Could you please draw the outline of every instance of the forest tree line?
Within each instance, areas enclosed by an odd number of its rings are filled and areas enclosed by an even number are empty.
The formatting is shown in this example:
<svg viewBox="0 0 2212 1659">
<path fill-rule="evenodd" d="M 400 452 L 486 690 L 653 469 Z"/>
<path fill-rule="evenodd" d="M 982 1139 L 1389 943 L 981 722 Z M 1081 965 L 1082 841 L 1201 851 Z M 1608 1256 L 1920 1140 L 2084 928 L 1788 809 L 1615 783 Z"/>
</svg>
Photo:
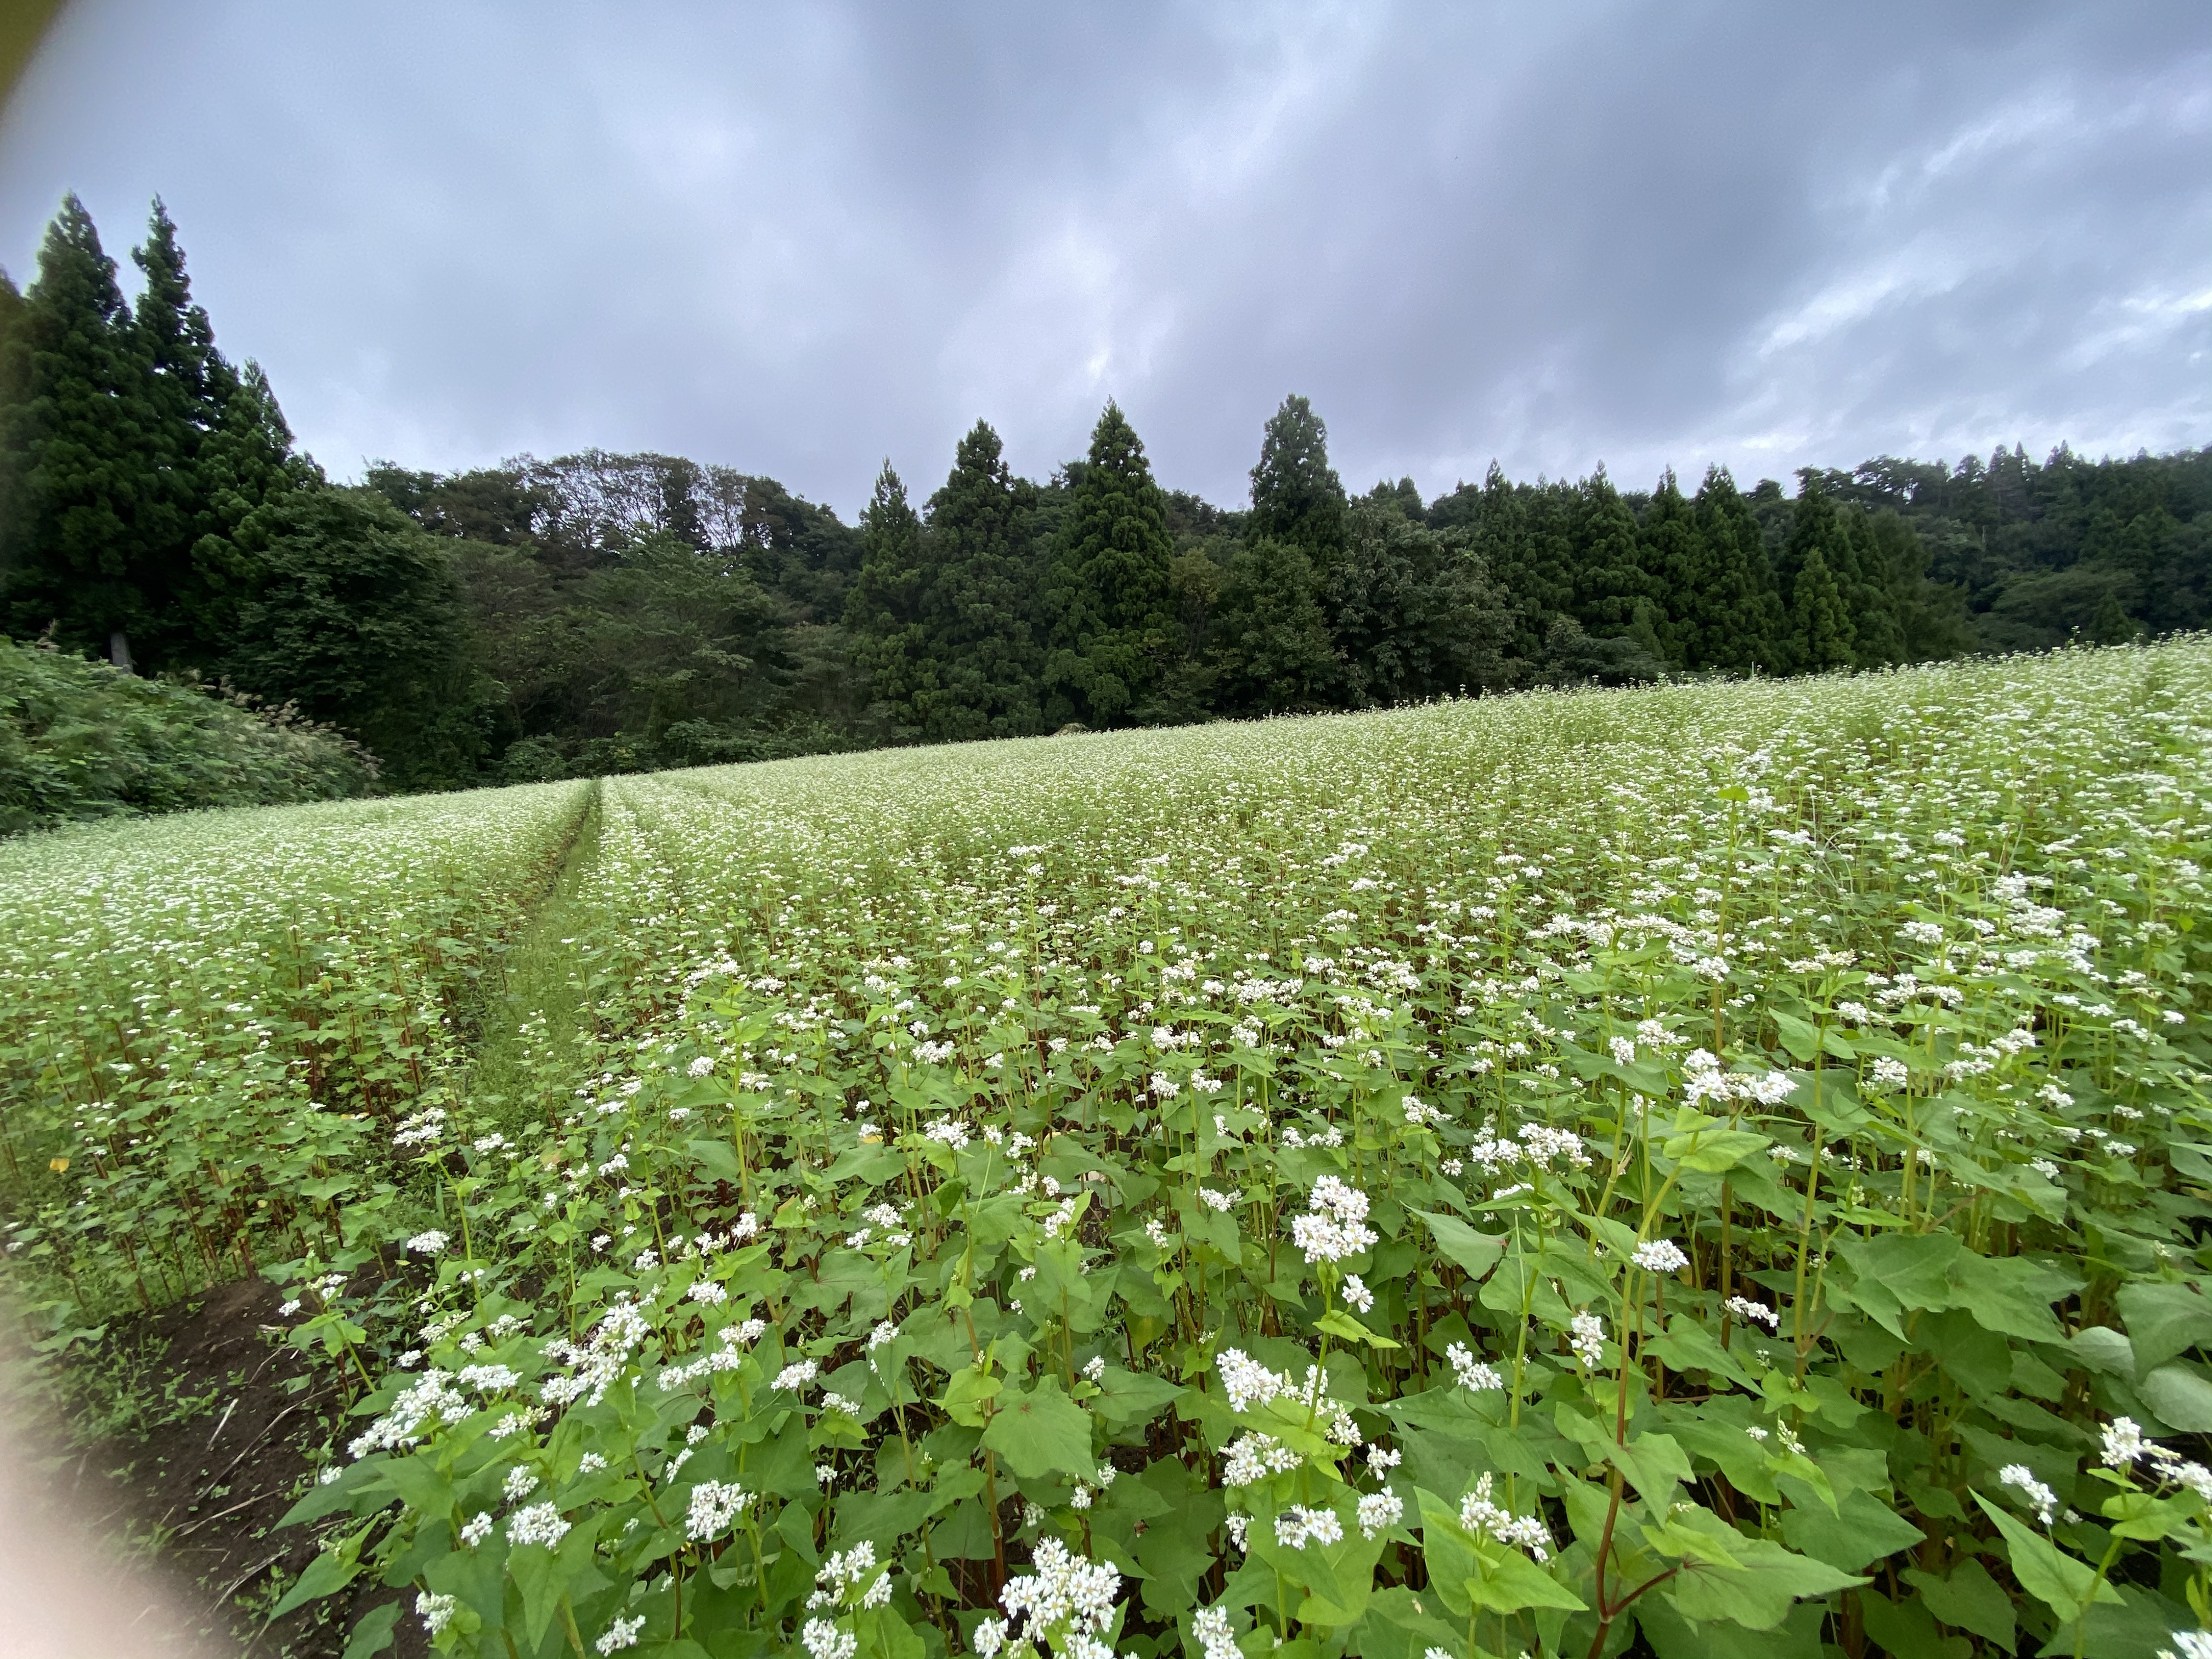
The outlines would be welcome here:
<svg viewBox="0 0 2212 1659">
<path fill-rule="evenodd" d="M 1329 462 L 1325 424 L 1304 398 L 1290 397 L 1264 426 L 1247 506 L 1232 511 L 1160 486 L 1127 417 L 1109 403 L 1085 453 L 1040 483 L 1013 475 L 986 422 L 960 439 L 944 482 L 921 496 L 886 462 L 856 526 L 767 478 L 670 456 L 583 453 L 443 474 L 379 464 L 349 487 L 298 453 L 266 377 L 224 356 L 191 289 L 175 228 L 158 203 L 134 259 L 143 281 L 129 302 L 88 213 L 71 197 L 49 228 L 27 291 L 0 277 L 0 624 L 13 637 L 255 695 L 357 738 L 398 787 L 452 787 L 867 747 L 1385 704 L 1544 684 L 1820 672 L 2170 632 L 2212 622 L 2212 449 L 2092 462 L 2062 447 L 2039 464 L 2017 447 L 1950 465 L 1884 459 L 1741 489 L 1723 469 L 1633 491 L 1606 477 L 1516 483 L 1498 470 L 1427 501 L 1409 477 L 1352 495 Z"/>
</svg>

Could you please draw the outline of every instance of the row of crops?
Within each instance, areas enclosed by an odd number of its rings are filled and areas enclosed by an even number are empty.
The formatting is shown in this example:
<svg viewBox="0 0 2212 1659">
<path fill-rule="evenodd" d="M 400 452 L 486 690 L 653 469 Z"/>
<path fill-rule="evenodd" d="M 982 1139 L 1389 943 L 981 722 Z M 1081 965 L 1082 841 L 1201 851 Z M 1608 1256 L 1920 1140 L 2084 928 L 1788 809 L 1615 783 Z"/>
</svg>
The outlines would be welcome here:
<svg viewBox="0 0 2212 1659">
<path fill-rule="evenodd" d="M 531 918 L 583 821 L 588 786 L 572 784 L 412 800 L 193 814 L 0 843 L 0 1147 L 14 1285 L 54 1336 L 322 1248 L 339 1247 L 342 1207 L 364 1225 L 399 1198 L 384 1125 L 409 1111 L 452 1102 L 502 951 Z"/>
<path fill-rule="evenodd" d="M 291 1599 L 404 1586 L 356 1632 L 364 1656 L 410 1619 L 440 1652 L 1059 1656 L 1780 1656 L 2212 1651 L 2212 1372 L 2198 1233 L 2212 1202 L 2204 938 L 2212 645 L 2198 641 L 1850 679 L 1518 698 L 1356 718 L 930 750 L 605 781 L 594 799 L 556 789 L 222 817 L 45 846 L 0 871 L 0 902 L 52 932 L 3 960 L 18 1272 L 83 1310 L 248 1261 L 291 1285 L 293 1336 L 354 1379 L 356 1417 L 296 1515 L 329 1539 Z M 498 1091 L 471 1086 L 471 1011 L 573 842 L 552 924 L 562 994 L 520 1012 Z M 181 1193 L 204 1165 L 240 1200 L 204 1226 Z M 374 1041 L 335 1041 L 350 1005 Z"/>
</svg>

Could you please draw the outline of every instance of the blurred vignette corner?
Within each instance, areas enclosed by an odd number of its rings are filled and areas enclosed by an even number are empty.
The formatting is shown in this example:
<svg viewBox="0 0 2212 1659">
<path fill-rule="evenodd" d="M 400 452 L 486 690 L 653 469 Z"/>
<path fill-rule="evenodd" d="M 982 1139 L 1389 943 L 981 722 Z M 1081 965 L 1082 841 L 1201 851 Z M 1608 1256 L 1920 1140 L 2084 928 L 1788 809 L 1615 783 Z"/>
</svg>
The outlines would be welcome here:
<svg viewBox="0 0 2212 1659">
<path fill-rule="evenodd" d="M 37 48 L 63 10 L 62 0 L 13 0 L 0 9 L 0 111 L 3 111 L 17 83 L 33 57 Z"/>
</svg>

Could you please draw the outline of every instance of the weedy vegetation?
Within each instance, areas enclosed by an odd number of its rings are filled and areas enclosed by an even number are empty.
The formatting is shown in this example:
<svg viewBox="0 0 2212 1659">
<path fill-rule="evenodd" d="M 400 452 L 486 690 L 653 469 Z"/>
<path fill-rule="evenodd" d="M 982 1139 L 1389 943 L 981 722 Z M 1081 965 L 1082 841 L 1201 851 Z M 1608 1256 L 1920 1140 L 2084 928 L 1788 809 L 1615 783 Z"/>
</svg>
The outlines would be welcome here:
<svg viewBox="0 0 2212 1659">
<path fill-rule="evenodd" d="M 319 1358 L 351 1412 L 292 1514 L 324 1547 L 275 1608 L 355 1596 L 354 1659 L 406 1638 L 451 1655 L 945 1656 L 1412 1658 L 2186 1653 L 2212 1652 L 2212 1304 L 2201 1291 L 2212 1189 L 2204 866 L 2212 846 L 2212 644 L 2161 645 L 1784 683 L 1515 696 L 1366 715 L 904 751 L 82 830 L 0 848 L 0 1042 L 11 1280 L 52 1341 L 241 1273 L 284 1284 L 288 1340 Z"/>
</svg>

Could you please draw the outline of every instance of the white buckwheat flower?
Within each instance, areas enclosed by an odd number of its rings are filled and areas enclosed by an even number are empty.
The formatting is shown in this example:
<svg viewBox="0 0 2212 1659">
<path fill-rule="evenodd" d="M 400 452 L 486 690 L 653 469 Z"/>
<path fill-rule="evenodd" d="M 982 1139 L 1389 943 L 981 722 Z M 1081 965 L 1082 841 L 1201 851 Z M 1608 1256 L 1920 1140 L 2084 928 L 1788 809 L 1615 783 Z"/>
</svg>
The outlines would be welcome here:
<svg viewBox="0 0 2212 1659">
<path fill-rule="evenodd" d="M 1687 1266 L 1689 1259 L 1684 1252 L 1670 1240 L 1660 1239 L 1645 1242 L 1636 1248 L 1632 1258 L 1637 1267 L 1648 1272 L 1659 1274 L 1673 1273 Z"/>
<path fill-rule="evenodd" d="M 2051 1488 L 2037 1480 L 2031 1470 L 2024 1464 L 2011 1464 L 2000 1470 L 2000 1481 L 2003 1485 L 2019 1489 L 2043 1526 L 2049 1528 L 2058 1501 Z"/>
</svg>

